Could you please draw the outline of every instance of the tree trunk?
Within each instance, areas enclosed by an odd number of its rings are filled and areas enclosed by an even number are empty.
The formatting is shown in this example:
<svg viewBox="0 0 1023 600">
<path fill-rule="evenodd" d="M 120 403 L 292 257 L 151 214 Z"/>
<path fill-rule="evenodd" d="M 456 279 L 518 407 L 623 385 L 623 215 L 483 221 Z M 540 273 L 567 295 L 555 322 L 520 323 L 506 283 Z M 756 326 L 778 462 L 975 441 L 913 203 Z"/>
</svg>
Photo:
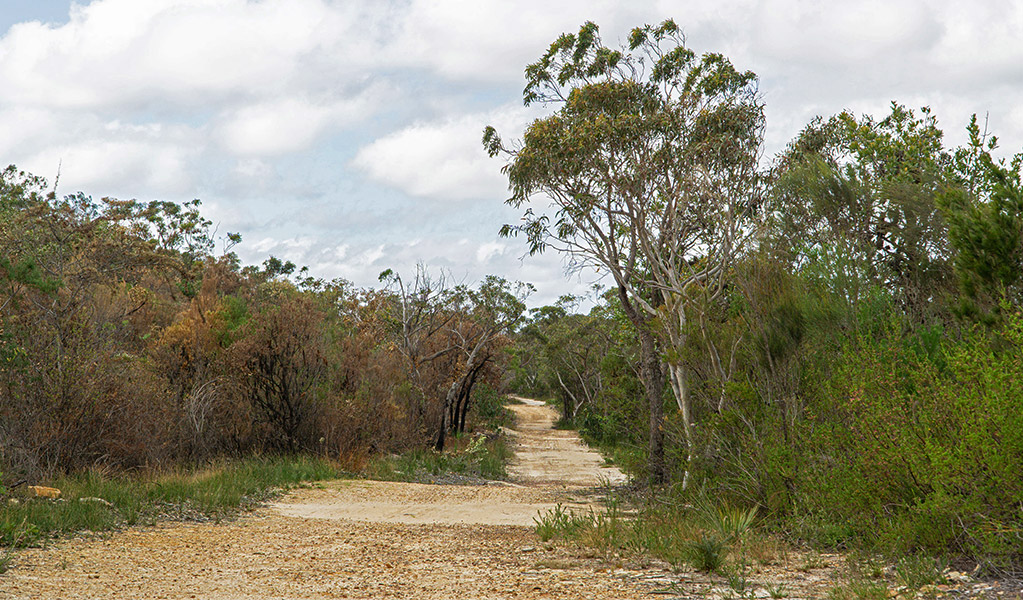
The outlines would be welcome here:
<svg viewBox="0 0 1023 600">
<path fill-rule="evenodd" d="M 449 427 L 449 419 L 450 409 L 456 393 L 458 382 L 454 382 L 445 397 L 445 401 L 441 413 L 441 421 L 438 428 L 437 436 L 434 448 L 439 452 L 444 450 L 447 431 Z"/>
<path fill-rule="evenodd" d="M 466 383 L 462 390 L 459 411 L 459 419 L 456 431 L 462 434 L 465 430 L 466 417 L 470 406 L 471 392 L 475 384 L 477 378 L 482 369 L 490 359 L 489 355 L 472 371 Z"/>
<path fill-rule="evenodd" d="M 452 420 L 453 406 L 456 399 L 459 388 L 461 384 L 461 380 L 456 380 L 451 385 L 445 396 L 445 400 L 441 413 L 441 421 L 438 428 L 437 437 L 435 443 L 435 449 L 439 452 L 444 450 L 448 430 L 451 426 Z"/>
<path fill-rule="evenodd" d="M 648 464 L 650 483 L 654 485 L 662 485 L 668 480 L 664 454 L 664 431 L 663 392 L 664 382 L 663 373 L 657 352 L 653 334 L 645 326 L 640 328 L 641 354 L 641 372 L 646 393 L 650 419 L 649 424 Z"/>
<path fill-rule="evenodd" d="M 682 416 L 683 426 L 683 432 L 687 449 L 686 464 L 682 484 L 682 490 L 687 489 L 690 479 L 690 473 L 694 456 L 695 440 L 691 401 L 683 367 L 680 364 L 669 365 L 670 383 L 680 411 Z"/>
<path fill-rule="evenodd" d="M 555 371 L 559 384 L 565 393 L 563 397 L 563 411 L 564 419 L 569 422 L 574 419 L 577 409 L 579 404 L 575 396 L 570 390 L 564 382 L 561 376 L 560 372 Z"/>
<path fill-rule="evenodd" d="M 464 386 L 468 377 L 483 363 L 477 364 L 479 353 L 490 336 L 483 336 L 482 341 L 478 341 L 470 353 L 466 361 L 466 373 L 452 383 L 445 397 L 440 426 L 434 448 L 438 451 L 443 451 L 446 439 L 447 431 L 453 424 L 457 426 L 457 416 L 455 403 L 458 397 L 459 392 Z"/>
<path fill-rule="evenodd" d="M 651 485 L 662 485 L 668 480 L 664 454 L 663 401 L 664 377 L 653 334 L 650 330 L 648 322 L 628 299 L 627 291 L 623 286 L 619 286 L 619 297 L 626 315 L 638 331 L 641 344 L 641 367 L 640 374 L 646 394 L 649 413 L 648 476 Z"/>
</svg>

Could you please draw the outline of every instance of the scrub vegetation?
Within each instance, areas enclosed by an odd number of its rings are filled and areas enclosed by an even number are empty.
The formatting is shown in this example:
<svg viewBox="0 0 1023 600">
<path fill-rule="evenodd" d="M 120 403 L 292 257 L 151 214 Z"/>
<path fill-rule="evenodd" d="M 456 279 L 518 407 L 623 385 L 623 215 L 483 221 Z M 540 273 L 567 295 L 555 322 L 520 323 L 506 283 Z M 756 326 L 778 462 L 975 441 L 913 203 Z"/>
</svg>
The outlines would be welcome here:
<svg viewBox="0 0 1023 600">
<path fill-rule="evenodd" d="M 575 428 L 633 477 L 646 496 L 628 515 L 612 498 L 606 513 L 573 514 L 559 508 L 537 519 L 541 537 L 581 540 L 604 552 L 641 550 L 673 564 L 729 573 L 743 589 L 742 565 L 777 541 L 900 557 L 899 578 L 932 582 L 939 563 L 967 561 L 992 574 L 1020 573 L 1023 561 L 1023 154 L 1002 157 L 995 137 L 974 117 L 966 145 L 948 148 L 935 114 L 894 103 L 884 116 L 842 114 L 814 119 L 778 156 L 763 156 L 764 104 L 755 73 L 738 69 L 723 55 L 692 51 L 674 21 L 637 28 L 622 47 L 605 47 L 595 23 L 560 37 L 527 71 L 523 102 L 549 109 L 511 143 L 487 126 L 483 146 L 502 161 L 520 221 L 500 229 L 531 253 L 560 252 L 572 266 L 603 272 L 605 288 L 526 311 L 530 286 L 492 276 L 468 285 L 422 265 L 405 274 L 385 270 L 376 289 L 320 279 L 274 256 L 259 265 L 242 265 L 232 251 L 242 236 L 218 233 L 198 203 L 143 202 L 54 193 L 45 180 L 11 166 L 0 172 L 0 498 L 0 542 L 7 548 L 37 543 L 49 534 L 137 523 L 175 512 L 217 518 L 287 485 L 352 472 L 415 481 L 504 477 L 503 392 L 548 399 L 562 408 L 562 426 Z M 19 499 L 21 481 L 59 486 L 66 501 Z"/>
<path fill-rule="evenodd" d="M 967 125 L 968 143 L 948 149 L 934 114 L 896 104 L 881 117 L 845 113 L 813 120 L 778 156 L 762 158 L 763 103 L 754 74 L 736 69 L 724 56 L 691 51 L 675 22 L 637 28 L 623 47 L 605 47 L 594 23 L 559 38 L 526 72 L 525 104 L 542 102 L 550 110 L 511 144 L 487 127 L 483 143 L 492 156 L 504 158 L 513 207 L 523 210 L 522 222 L 504 227 L 503 234 L 524 239 L 528 252 L 561 252 L 573 265 L 597 267 L 609 287 L 532 310 L 510 351 L 511 390 L 560 404 L 564 420 L 654 491 L 647 503 L 681 519 L 690 534 L 660 534 L 657 547 L 642 532 L 665 512 L 641 508 L 639 519 L 623 526 L 615 515 L 549 514 L 538 524 L 542 535 L 584 536 L 602 546 L 641 546 L 712 569 L 731 544 L 685 514 L 704 497 L 735 510 L 756 510 L 758 528 L 819 549 L 854 549 L 928 561 L 938 556 L 992 573 L 1019 573 L 1023 562 L 1023 284 L 1023 154 L 1000 159 L 995 139 L 975 117 Z"/>
</svg>

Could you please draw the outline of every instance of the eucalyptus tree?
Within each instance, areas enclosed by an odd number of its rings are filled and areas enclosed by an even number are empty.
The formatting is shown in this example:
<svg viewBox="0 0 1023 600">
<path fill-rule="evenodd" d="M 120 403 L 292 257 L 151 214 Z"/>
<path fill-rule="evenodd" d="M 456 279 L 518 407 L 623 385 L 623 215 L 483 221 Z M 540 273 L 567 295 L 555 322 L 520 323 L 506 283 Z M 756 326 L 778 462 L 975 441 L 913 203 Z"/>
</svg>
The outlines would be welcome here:
<svg viewBox="0 0 1023 600">
<path fill-rule="evenodd" d="M 504 155 L 508 161 L 504 168 L 512 195 L 507 204 L 524 209 L 521 223 L 503 227 L 502 235 L 525 235 L 531 254 L 551 249 L 566 253 L 577 267 L 590 266 L 613 277 L 624 312 L 640 333 L 643 356 L 642 376 L 650 412 L 649 467 L 652 482 L 665 481 L 663 454 L 663 354 L 672 390 L 681 413 L 690 460 L 695 450 L 693 409 L 680 350 L 688 343 L 692 313 L 721 299 L 732 262 L 754 230 L 749 219 L 759 206 L 759 164 L 765 119 L 754 73 L 739 71 L 720 53 L 697 54 L 686 46 L 684 34 L 671 20 L 633 29 L 626 45 L 616 50 L 602 44 L 597 25 L 587 22 L 576 35 L 562 34 L 538 61 L 526 67 L 525 104 L 557 105 L 554 113 L 531 123 L 520 142 L 507 147 L 491 126 L 484 131 L 484 144 L 491 156 Z M 532 204 L 546 201 L 549 208 L 534 209 Z"/>
</svg>

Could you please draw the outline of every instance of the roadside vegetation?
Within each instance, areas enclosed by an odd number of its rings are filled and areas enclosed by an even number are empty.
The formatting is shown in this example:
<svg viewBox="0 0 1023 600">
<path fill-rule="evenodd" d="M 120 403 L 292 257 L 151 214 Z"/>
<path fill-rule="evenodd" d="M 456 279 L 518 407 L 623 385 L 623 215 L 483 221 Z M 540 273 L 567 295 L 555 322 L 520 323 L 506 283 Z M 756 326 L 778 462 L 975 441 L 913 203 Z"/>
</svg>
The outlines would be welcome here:
<svg viewBox="0 0 1023 600">
<path fill-rule="evenodd" d="M 411 450 L 404 453 L 377 458 L 370 462 L 365 469 L 366 476 L 372 479 L 421 483 L 464 484 L 478 484 L 490 481 L 507 479 L 506 465 L 512 453 L 504 438 L 498 434 L 493 436 L 481 435 L 457 439 L 455 447 L 449 451 L 440 452 L 430 449 Z"/>
<path fill-rule="evenodd" d="M 511 390 L 562 406 L 562 426 L 573 426 L 652 494 L 625 521 L 615 511 L 604 515 L 548 514 L 539 527 L 596 544 L 642 548 L 671 562 L 708 565 L 735 545 L 703 524 L 709 511 L 690 510 L 706 497 L 730 511 L 756 511 L 755 529 L 797 546 L 879 556 L 908 573 L 914 569 L 901 561 L 944 562 L 993 576 L 1023 573 L 1023 240 L 1023 154 L 1003 155 L 982 120 L 966 123 L 968 142 L 949 149 L 935 114 L 893 103 L 887 115 L 841 114 L 814 119 L 779 155 L 762 160 L 763 104 L 755 76 L 717 54 L 693 52 L 673 21 L 637 28 L 622 47 L 604 46 L 595 23 L 560 37 L 526 72 L 525 104 L 544 103 L 548 111 L 511 144 L 487 127 L 483 143 L 492 156 L 502 158 L 512 194 L 508 204 L 523 211 L 521 222 L 503 228 L 504 235 L 521 238 L 529 252 L 560 252 L 571 264 L 593 266 L 606 273 L 605 288 L 532 310 L 510 349 Z M 665 516 L 679 527 L 664 525 L 659 547 L 641 533 Z M 868 581 L 860 598 L 878 587 Z"/>
<path fill-rule="evenodd" d="M 1004 155 L 982 121 L 970 120 L 966 144 L 948 148 L 935 114 L 894 103 L 884 116 L 841 114 L 816 118 L 777 156 L 764 157 L 764 103 L 756 77 L 717 53 L 696 54 L 673 21 L 637 28 L 622 47 L 605 47 L 595 23 L 560 37 L 527 71 L 523 101 L 549 109 L 512 143 L 486 127 L 483 146 L 503 162 L 519 221 L 500 230 L 532 252 L 559 252 L 574 267 L 593 267 L 605 274 L 605 288 L 526 311 L 531 286 L 491 276 L 469 285 L 422 265 L 409 272 L 384 271 L 377 289 L 324 280 L 273 256 L 258 265 L 242 265 L 232 250 L 242 236 L 218 233 L 195 201 L 183 205 L 57 194 L 45 180 L 11 166 L 0 172 L 0 495 L 6 502 L 16 482 L 57 484 L 66 502 L 35 500 L 0 507 L 4 548 L 36 543 L 51 534 L 146 521 L 165 508 L 212 518 L 282 486 L 346 471 L 414 481 L 503 477 L 502 392 L 549 399 L 561 406 L 564 426 L 576 427 L 647 490 L 648 498 L 627 513 L 612 501 L 606 514 L 548 513 L 540 523 L 541 535 L 585 540 L 596 547 L 641 550 L 675 564 L 735 573 L 763 539 L 845 552 L 885 557 L 906 580 L 928 580 L 932 565 L 960 563 L 993 575 L 1023 573 L 1023 227 L 1023 154 Z M 868 576 L 854 597 L 871 597 L 878 589 Z"/>
<path fill-rule="evenodd" d="M 134 526 L 150 526 L 162 521 L 182 520 L 220 523 L 294 488 L 340 478 L 360 478 L 427 483 L 474 485 L 507 478 L 506 463 L 512 456 L 498 425 L 511 420 L 497 393 L 489 389 L 480 393 L 485 415 L 486 432 L 458 435 L 443 453 L 428 447 L 371 458 L 355 472 L 348 471 L 335 459 L 309 455 L 274 455 L 262 457 L 217 459 L 201 467 L 181 467 L 155 472 L 116 473 L 99 467 L 46 480 L 47 485 L 60 491 L 60 498 L 39 497 L 22 482 L 0 494 L 0 574 L 11 566 L 18 548 L 41 546 L 56 538 L 79 534 L 90 534 Z"/>
<path fill-rule="evenodd" d="M 448 450 L 440 452 L 433 448 L 412 449 L 401 453 L 375 457 L 363 467 L 362 472 L 371 479 L 425 483 L 460 484 L 480 484 L 491 481 L 508 479 L 506 467 L 513 453 L 501 428 L 513 425 L 513 414 L 505 406 L 505 402 L 513 402 L 485 383 L 479 387 L 473 404 L 475 420 L 474 433 L 462 433 L 452 438 Z"/>
<path fill-rule="evenodd" d="M 53 535 L 147 522 L 165 513 L 208 518 L 244 506 L 279 486 L 344 472 L 363 474 L 371 460 L 407 453 L 434 462 L 429 471 L 456 470 L 477 477 L 500 477 L 506 452 L 495 428 L 506 422 L 499 393 L 503 351 L 523 314 L 528 287 L 491 276 L 476 284 L 456 283 L 421 266 L 404 276 L 385 270 L 380 289 L 359 289 L 342 280 L 324 281 L 272 256 L 259 266 L 242 266 L 231 250 L 242 239 L 234 232 L 218 237 L 215 226 L 201 215 L 199 201 L 184 204 L 93 199 L 81 193 L 59 197 L 44 180 L 11 166 L 0 172 L 0 545 L 6 549 L 39 542 Z M 24 491 L 37 484 L 61 489 L 60 500 L 24 498 Z"/>
<path fill-rule="evenodd" d="M 545 544 L 572 544 L 614 566 L 642 565 L 654 560 L 662 561 L 673 571 L 701 574 L 703 584 L 725 597 L 744 598 L 785 598 L 795 592 L 791 572 L 823 574 L 828 583 L 817 588 L 811 597 L 857 600 L 883 599 L 893 597 L 937 597 L 939 590 L 936 586 L 974 581 L 971 576 L 954 570 L 945 558 L 910 553 L 890 558 L 871 552 L 845 550 L 842 555 L 824 554 L 813 548 L 796 546 L 782 534 L 764 526 L 757 507 L 729 507 L 716 499 L 698 498 L 694 504 L 670 504 L 664 494 L 640 498 L 609 489 L 604 510 L 580 512 L 557 507 L 535 518 L 537 534 Z M 670 584 L 663 592 L 694 592 L 693 581 L 685 588 Z"/>
<path fill-rule="evenodd" d="M 169 520 L 192 520 L 220 522 L 281 494 L 288 489 L 314 481 L 352 476 L 339 469 L 337 462 L 315 457 L 282 457 L 218 461 L 201 469 L 176 470 L 155 475 L 115 474 L 97 467 L 83 472 L 57 477 L 47 482 L 62 492 L 59 499 L 43 498 L 17 488 L 0 505 L 0 572 L 5 571 L 12 559 L 14 549 L 42 545 L 54 537 L 85 533 L 93 533 Z"/>
</svg>

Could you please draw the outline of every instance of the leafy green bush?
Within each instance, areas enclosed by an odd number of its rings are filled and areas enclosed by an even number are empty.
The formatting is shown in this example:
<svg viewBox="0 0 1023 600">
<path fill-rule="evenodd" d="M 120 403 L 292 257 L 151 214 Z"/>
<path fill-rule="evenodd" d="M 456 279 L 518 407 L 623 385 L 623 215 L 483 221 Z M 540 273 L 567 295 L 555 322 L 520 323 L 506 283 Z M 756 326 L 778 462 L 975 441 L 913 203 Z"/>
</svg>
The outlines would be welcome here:
<svg viewBox="0 0 1023 600">
<path fill-rule="evenodd" d="M 958 552 L 997 569 L 1019 564 L 1023 556 L 1023 514 L 1019 510 L 1023 495 L 1023 379 L 1023 316 L 1016 312 L 993 336 L 977 330 L 958 342 L 945 344 L 940 357 L 902 342 L 895 332 L 876 340 L 862 340 L 847 349 L 820 405 L 812 411 L 806 428 L 811 454 L 801 481 L 801 497 L 810 513 L 829 526 L 843 524 L 852 538 L 892 551 Z"/>
<path fill-rule="evenodd" d="M 474 386 L 472 393 L 472 415 L 484 429 L 493 429 L 510 426 L 513 421 L 513 415 L 505 406 L 505 397 L 484 381 Z"/>
</svg>

